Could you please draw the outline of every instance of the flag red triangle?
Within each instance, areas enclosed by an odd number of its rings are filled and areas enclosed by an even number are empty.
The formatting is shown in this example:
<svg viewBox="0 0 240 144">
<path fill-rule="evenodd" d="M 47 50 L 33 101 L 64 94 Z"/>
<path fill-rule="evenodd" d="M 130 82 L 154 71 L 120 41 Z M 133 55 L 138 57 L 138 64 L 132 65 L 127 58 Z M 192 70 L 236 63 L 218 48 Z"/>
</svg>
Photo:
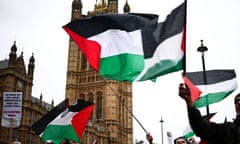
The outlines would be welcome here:
<svg viewBox="0 0 240 144">
<path fill-rule="evenodd" d="M 80 111 L 73 117 L 72 121 L 72 125 L 74 128 L 79 138 L 81 138 L 84 130 L 90 117 L 94 107 L 94 105 L 91 105 L 87 107 Z"/>
<path fill-rule="evenodd" d="M 185 83 L 189 88 L 191 93 L 192 101 L 194 102 L 198 99 L 202 92 L 185 76 L 183 76 L 184 81 Z"/>
<path fill-rule="evenodd" d="M 88 60 L 90 64 L 96 72 L 97 71 L 99 70 L 100 54 L 101 48 L 100 44 L 95 41 L 86 39 L 87 38 L 82 37 L 71 30 L 69 28 L 65 27 L 64 26 L 64 30 L 70 35 L 73 40 L 74 38 L 74 40 Z"/>
</svg>

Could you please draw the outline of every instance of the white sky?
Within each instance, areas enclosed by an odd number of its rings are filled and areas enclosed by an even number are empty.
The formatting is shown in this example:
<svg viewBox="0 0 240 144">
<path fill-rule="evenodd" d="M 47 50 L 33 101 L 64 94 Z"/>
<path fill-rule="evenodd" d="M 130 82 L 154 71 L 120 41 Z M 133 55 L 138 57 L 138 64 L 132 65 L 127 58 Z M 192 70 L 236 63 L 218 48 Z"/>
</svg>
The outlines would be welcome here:
<svg viewBox="0 0 240 144">
<path fill-rule="evenodd" d="M 60 102 L 65 96 L 66 69 L 67 65 L 68 45 L 69 37 L 61 27 L 70 21 L 71 7 L 72 0 L 20 0 L 0 0 L 0 60 L 7 58 L 14 40 L 16 40 L 18 56 L 23 51 L 26 65 L 28 64 L 30 56 L 34 53 L 35 59 L 35 65 L 34 82 L 32 95 L 38 98 L 42 92 L 44 100 L 50 103 L 53 98 L 56 104 Z M 200 40 L 204 39 L 204 44 L 208 47 L 208 51 L 205 56 L 206 70 L 215 69 L 235 69 L 239 82 L 240 66 L 238 62 L 240 58 L 238 57 L 240 45 L 239 41 L 240 25 L 239 8 L 240 0 L 195 0 L 188 2 L 187 41 L 187 71 L 198 71 L 202 70 L 201 55 L 196 50 L 200 45 Z M 158 78 L 156 83 L 148 81 L 146 82 L 137 82 L 133 84 L 133 113 L 149 133 L 153 134 L 154 142 L 160 144 L 162 140 L 161 137 L 161 126 L 160 121 L 161 117 L 164 119 L 163 128 L 164 143 L 167 143 L 166 131 L 172 132 L 174 138 L 181 135 L 188 124 L 185 102 L 177 96 L 178 83 L 182 82 L 181 72 L 177 72 Z M 183 0 L 146 0 L 127 0 L 131 8 L 131 12 L 146 13 L 154 13 L 160 15 L 159 20 L 163 21 L 168 13 L 174 8 L 180 4 Z M 210 106 L 210 112 L 219 112 L 212 120 L 218 122 L 223 122 L 226 115 L 229 121 L 235 116 L 233 102 L 233 98 L 239 89 L 222 102 Z M 134 125 L 134 134 L 135 138 L 145 140 L 145 133 L 141 127 L 133 119 Z M 93 9 L 93 4 L 96 0 L 82 0 L 84 12 Z M 119 13 L 122 13 L 122 7 L 126 0 L 119 0 Z M 204 107 L 201 114 L 205 114 L 206 111 Z"/>
</svg>

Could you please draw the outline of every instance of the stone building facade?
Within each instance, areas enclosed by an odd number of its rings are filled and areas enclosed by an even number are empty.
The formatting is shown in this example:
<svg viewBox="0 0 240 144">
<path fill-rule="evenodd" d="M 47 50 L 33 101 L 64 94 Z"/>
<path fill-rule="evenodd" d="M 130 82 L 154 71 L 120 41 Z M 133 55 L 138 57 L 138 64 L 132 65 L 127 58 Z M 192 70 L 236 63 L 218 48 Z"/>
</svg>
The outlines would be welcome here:
<svg viewBox="0 0 240 144">
<path fill-rule="evenodd" d="M 2 120 L 3 98 L 4 92 L 22 92 L 22 118 L 20 121 L 20 126 L 12 129 L 4 127 L 1 124 L 0 131 L 0 144 L 9 144 L 10 139 L 11 135 L 14 142 L 16 139 L 23 144 L 40 144 L 39 136 L 34 133 L 31 129 L 32 124 L 49 111 L 53 107 L 53 103 L 49 104 L 43 101 L 43 97 L 44 96 L 40 95 L 40 99 L 32 96 L 32 91 L 34 71 L 35 63 L 35 59 L 33 55 L 30 57 L 27 69 L 26 69 L 23 55 L 23 51 L 20 56 L 17 56 L 17 47 L 15 41 L 10 49 L 9 59 L 0 60 L 0 112 L 1 112 L 0 116 L 0 120 Z"/>
</svg>

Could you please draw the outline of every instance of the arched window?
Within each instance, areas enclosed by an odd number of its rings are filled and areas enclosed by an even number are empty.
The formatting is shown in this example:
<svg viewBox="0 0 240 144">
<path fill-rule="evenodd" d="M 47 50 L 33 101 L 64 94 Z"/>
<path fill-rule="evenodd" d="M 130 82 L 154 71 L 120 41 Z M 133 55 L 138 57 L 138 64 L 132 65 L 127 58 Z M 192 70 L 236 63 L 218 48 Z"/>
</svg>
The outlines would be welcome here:
<svg viewBox="0 0 240 144">
<path fill-rule="evenodd" d="M 87 61 L 86 57 L 82 54 L 81 63 L 81 68 L 82 70 L 86 70 L 87 66 Z"/>
<path fill-rule="evenodd" d="M 82 92 L 79 96 L 79 99 L 84 100 L 85 100 L 85 96 Z"/>
<path fill-rule="evenodd" d="M 94 102 L 94 96 L 92 92 L 91 92 L 89 93 L 88 94 L 88 98 L 89 102 Z"/>
<path fill-rule="evenodd" d="M 94 104 L 94 96 L 92 92 L 88 93 L 88 100 L 89 102 L 93 102 Z M 90 118 L 91 122 L 93 119 L 93 115 L 94 111 L 93 111 Z"/>
<path fill-rule="evenodd" d="M 102 92 L 97 92 L 97 110 L 96 117 L 97 119 L 101 119 L 102 117 L 102 112 L 103 114 L 102 110 L 103 112 L 102 107 Z"/>
</svg>

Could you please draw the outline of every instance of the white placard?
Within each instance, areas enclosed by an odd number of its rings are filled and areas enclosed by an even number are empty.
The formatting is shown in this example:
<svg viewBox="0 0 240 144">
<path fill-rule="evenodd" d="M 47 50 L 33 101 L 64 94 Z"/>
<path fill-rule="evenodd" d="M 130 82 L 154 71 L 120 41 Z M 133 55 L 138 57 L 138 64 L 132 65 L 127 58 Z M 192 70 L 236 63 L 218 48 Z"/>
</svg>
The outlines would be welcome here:
<svg viewBox="0 0 240 144">
<path fill-rule="evenodd" d="M 2 117 L 4 118 L 21 119 L 22 115 L 22 92 L 4 92 L 3 95 L 3 110 Z"/>
</svg>

